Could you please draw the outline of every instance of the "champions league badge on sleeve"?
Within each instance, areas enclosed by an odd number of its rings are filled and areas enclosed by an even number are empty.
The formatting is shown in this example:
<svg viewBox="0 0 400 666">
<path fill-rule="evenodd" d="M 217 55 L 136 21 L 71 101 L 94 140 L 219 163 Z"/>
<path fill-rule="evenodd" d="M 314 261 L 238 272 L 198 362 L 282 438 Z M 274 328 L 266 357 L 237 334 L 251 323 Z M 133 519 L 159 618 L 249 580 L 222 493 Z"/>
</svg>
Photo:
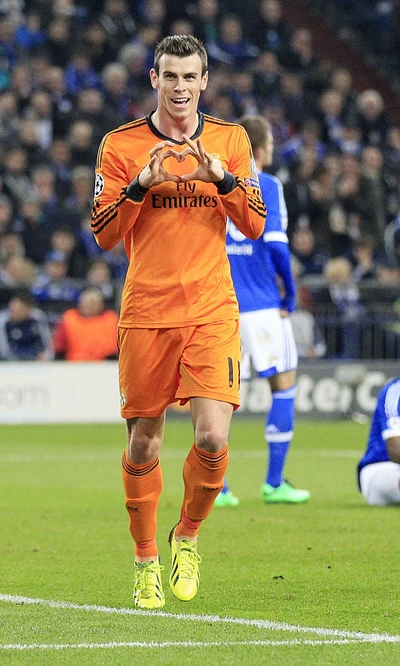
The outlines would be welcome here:
<svg viewBox="0 0 400 666">
<path fill-rule="evenodd" d="M 100 196 L 104 189 L 104 180 L 103 176 L 99 173 L 97 173 L 95 178 L 94 195 L 96 197 Z"/>
<path fill-rule="evenodd" d="M 252 187 L 259 188 L 259 181 L 257 168 L 255 162 L 254 157 L 252 157 L 251 160 L 251 177 L 248 177 L 244 178 L 244 183 L 246 187 Z"/>
</svg>

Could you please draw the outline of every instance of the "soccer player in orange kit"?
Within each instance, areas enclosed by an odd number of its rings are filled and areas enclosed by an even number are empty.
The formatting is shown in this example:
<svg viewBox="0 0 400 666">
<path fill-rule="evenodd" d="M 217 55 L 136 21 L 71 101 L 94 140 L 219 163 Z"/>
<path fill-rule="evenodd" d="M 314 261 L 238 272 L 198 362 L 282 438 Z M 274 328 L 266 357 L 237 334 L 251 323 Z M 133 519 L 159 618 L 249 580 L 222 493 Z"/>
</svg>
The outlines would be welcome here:
<svg viewBox="0 0 400 666">
<path fill-rule="evenodd" d="M 263 232 L 266 212 L 248 138 L 242 127 L 199 113 L 198 100 L 208 81 L 207 54 L 201 42 L 192 36 L 175 35 L 164 38 L 157 46 L 149 81 L 158 94 L 157 110 L 107 134 L 100 144 L 97 161 L 92 226 L 97 242 L 103 249 L 111 249 L 123 238 L 130 263 L 123 291 L 119 324 L 119 356 L 121 416 L 126 419 L 128 444 L 121 466 L 131 534 L 135 544 L 135 568 L 134 604 L 141 609 L 160 609 L 165 603 L 156 538 L 158 502 L 162 488 L 162 475 L 158 454 L 163 441 L 166 407 L 174 401 L 189 402 L 195 437 L 183 467 L 184 491 L 180 520 L 170 533 L 172 560 L 169 582 L 174 595 L 184 602 L 193 598 L 198 591 L 200 557 L 197 551 L 197 535 L 202 521 L 209 515 L 215 498 L 221 489 L 228 460 L 228 436 L 232 412 L 239 404 L 240 360 L 239 314 L 225 247 L 227 214 L 247 237 L 255 239 Z"/>
</svg>

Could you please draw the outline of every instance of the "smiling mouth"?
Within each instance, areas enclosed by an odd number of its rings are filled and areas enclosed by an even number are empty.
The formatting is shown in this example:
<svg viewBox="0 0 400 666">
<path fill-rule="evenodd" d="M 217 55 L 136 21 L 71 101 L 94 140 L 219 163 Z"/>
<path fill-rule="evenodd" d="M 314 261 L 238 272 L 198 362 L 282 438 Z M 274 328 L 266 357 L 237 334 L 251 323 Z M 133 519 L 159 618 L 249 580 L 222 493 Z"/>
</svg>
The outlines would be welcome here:
<svg viewBox="0 0 400 666">
<path fill-rule="evenodd" d="M 189 98 L 177 98 L 171 100 L 174 105 L 180 106 L 184 106 L 189 102 Z"/>
</svg>

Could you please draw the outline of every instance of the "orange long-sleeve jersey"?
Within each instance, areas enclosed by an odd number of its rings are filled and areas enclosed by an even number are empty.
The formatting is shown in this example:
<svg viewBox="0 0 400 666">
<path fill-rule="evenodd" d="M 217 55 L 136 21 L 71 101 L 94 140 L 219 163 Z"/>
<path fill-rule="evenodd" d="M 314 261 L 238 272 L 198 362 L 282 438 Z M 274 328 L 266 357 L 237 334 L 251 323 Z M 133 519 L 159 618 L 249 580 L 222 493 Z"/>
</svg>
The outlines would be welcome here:
<svg viewBox="0 0 400 666">
<path fill-rule="evenodd" d="M 168 138 L 159 133 L 148 116 L 123 126 L 107 134 L 100 144 L 97 161 L 94 204 L 92 214 L 92 228 L 97 242 L 103 249 L 111 249 L 123 238 L 129 262 L 129 266 L 122 295 L 120 326 L 124 328 L 164 328 L 196 325 L 215 321 L 238 318 L 238 308 L 226 252 L 226 223 L 227 215 L 246 236 L 255 240 L 264 231 L 266 211 L 260 191 L 249 140 L 243 128 L 239 125 L 225 122 L 199 113 L 199 126 L 192 139 L 200 137 L 205 150 L 220 159 L 222 166 L 236 178 L 237 186 L 226 195 L 219 195 L 215 184 L 196 181 L 185 183 L 168 181 L 151 188 L 140 203 L 130 200 L 125 189 L 148 163 L 150 150 L 159 142 Z M 173 157 L 167 157 L 163 166 L 171 173 L 182 176 L 195 170 L 197 162 L 193 156 L 187 156 L 184 162 L 179 162 Z M 184 143 L 174 141 L 177 152 L 187 147 Z"/>
</svg>

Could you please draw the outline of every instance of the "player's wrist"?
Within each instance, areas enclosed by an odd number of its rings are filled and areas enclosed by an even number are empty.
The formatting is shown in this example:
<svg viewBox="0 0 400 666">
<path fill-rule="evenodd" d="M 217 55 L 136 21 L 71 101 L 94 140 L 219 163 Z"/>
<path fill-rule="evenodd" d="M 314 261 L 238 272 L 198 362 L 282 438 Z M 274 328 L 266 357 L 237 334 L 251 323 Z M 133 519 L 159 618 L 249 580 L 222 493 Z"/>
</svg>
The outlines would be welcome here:
<svg viewBox="0 0 400 666">
<path fill-rule="evenodd" d="M 214 181 L 214 184 L 217 188 L 218 194 L 224 195 L 230 193 L 237 185 L 236 179 L 229 171 L 223 170 L 224 175 L 222 179 L 218 181 Z"/>
<path fill-rule="evenodd" d="M 139 177 L 137 177 L 131 182 L 127 188 L 126 193 L 127 191 L 127 197 L 131 200 L 137 203 L 142 202 L 149 189 L 140 184 Z"/>
</svg>

